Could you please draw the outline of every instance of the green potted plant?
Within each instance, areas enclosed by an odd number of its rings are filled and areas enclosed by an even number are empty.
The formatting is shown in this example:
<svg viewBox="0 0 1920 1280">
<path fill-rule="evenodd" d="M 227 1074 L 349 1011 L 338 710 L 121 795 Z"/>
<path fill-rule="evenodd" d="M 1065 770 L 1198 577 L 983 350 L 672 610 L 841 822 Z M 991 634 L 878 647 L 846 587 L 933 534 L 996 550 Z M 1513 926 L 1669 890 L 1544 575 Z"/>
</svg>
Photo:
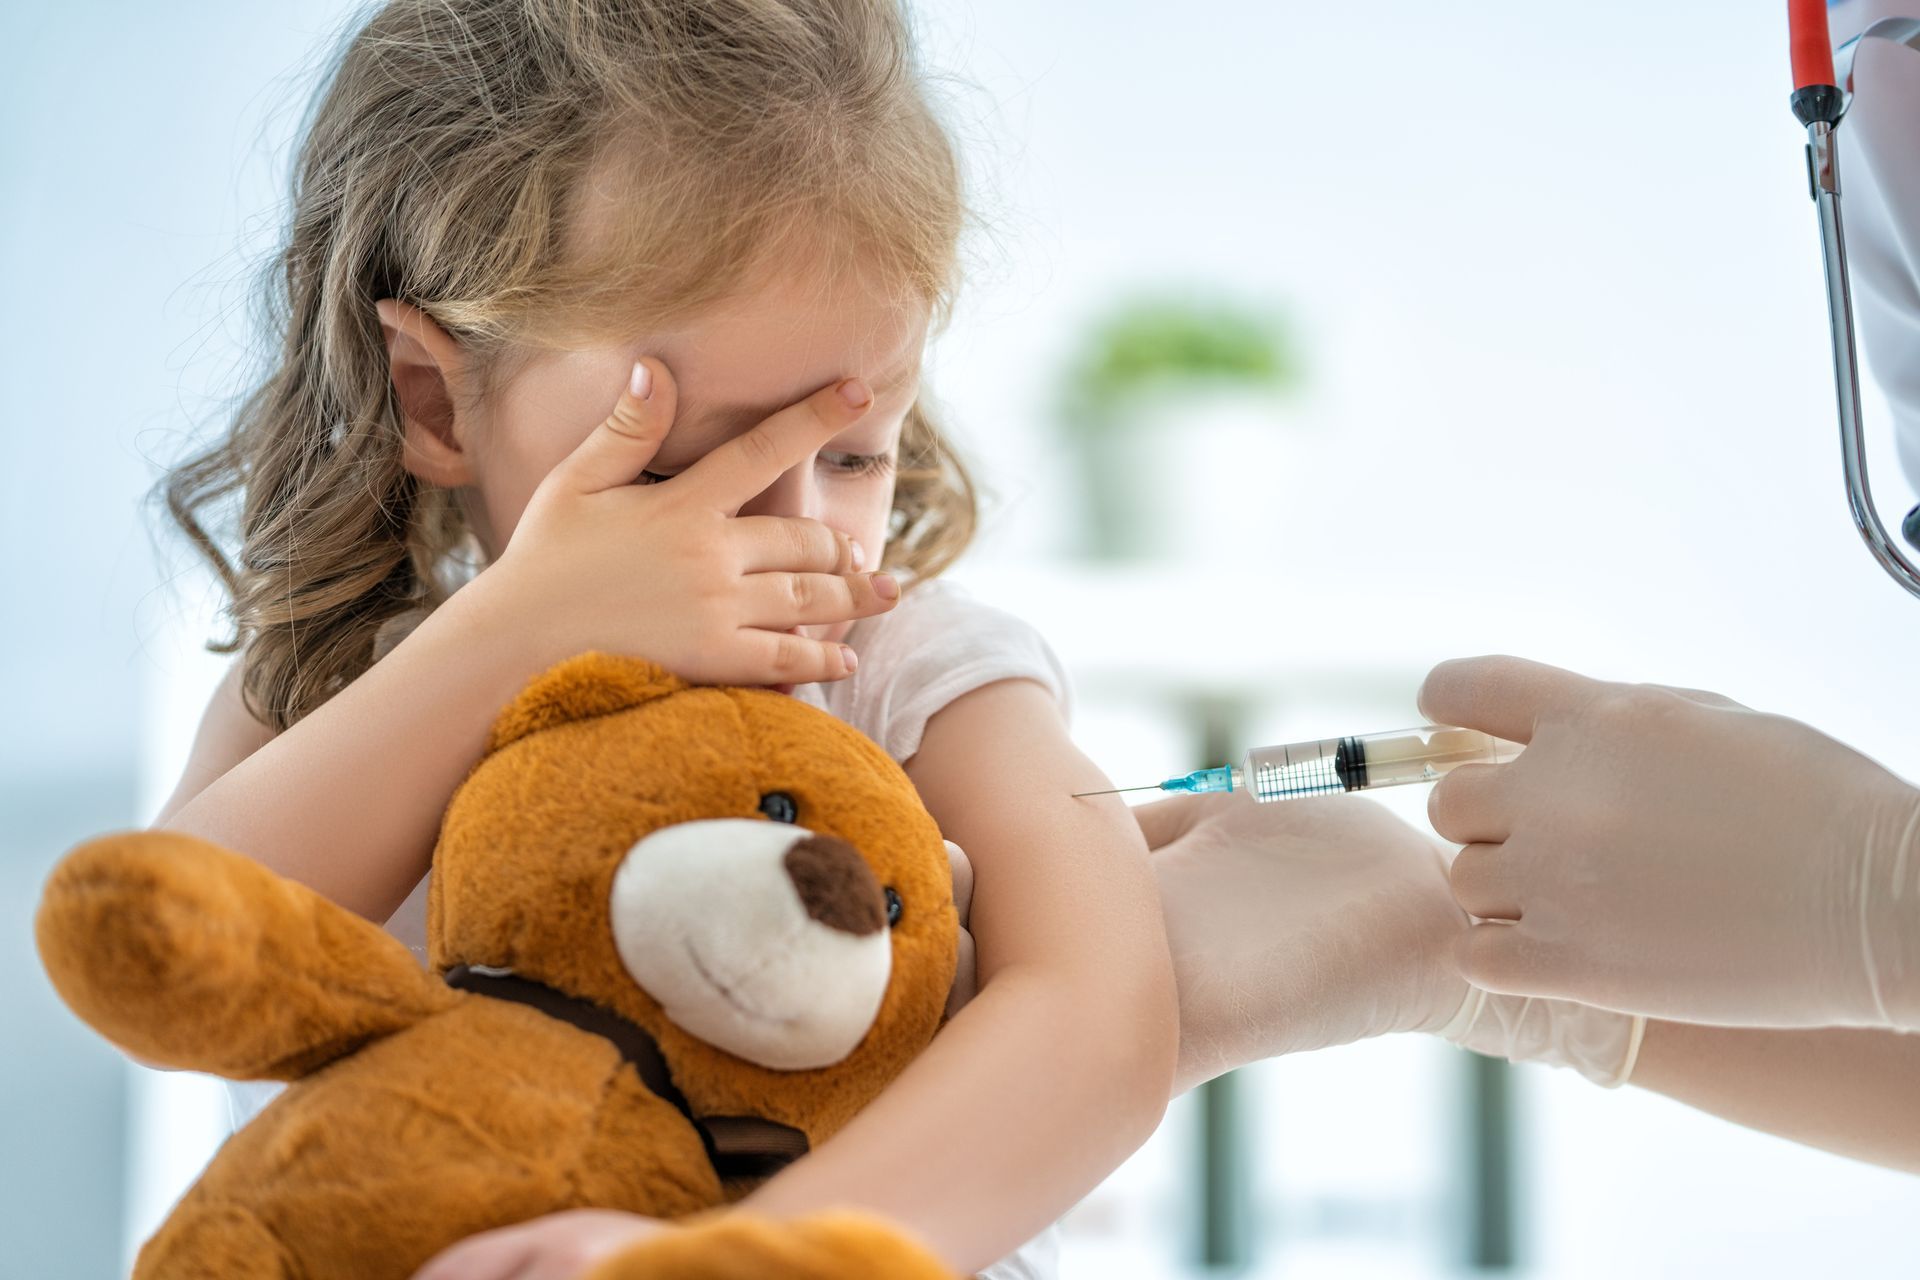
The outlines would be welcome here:
<svg viewBox="0 0 1920 1280">
<path fill-rule="evenodd" d="M 1221 502 L 1245 501 L 1247 495 L 1209 492 L 1233 477 L 1270 460 L 1268 445 L 1280 432 L 1279 400 L 1299 381 L 1299 360 L 1278 310 L 1200 294 L 1164 292 L 1130 296 L 1098 315 L 1063 373 L 1058 413 L 1082 473 L 1084 551 L 1097 560 L 1135 560 L 1176 553 L 1194 520 Z M 1242 457 L 1250 447 L 1266 457 Z"/>
</svg>

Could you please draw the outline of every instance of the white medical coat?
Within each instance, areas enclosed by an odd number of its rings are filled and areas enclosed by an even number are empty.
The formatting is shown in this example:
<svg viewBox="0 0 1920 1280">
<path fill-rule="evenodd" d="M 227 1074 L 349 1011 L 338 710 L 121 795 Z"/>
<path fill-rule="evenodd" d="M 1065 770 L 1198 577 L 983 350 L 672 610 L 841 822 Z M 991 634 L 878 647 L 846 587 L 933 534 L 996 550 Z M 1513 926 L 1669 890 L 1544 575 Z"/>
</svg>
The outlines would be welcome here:
<svg viewBox="0 0 1920 1280">
<path fill-rule="evenodd" d="M 1856 64 L 1856 98 L 1840 133 L 1842 198 L 1854 292 L 1867 368 L 1890 400 L 1902 465 L 1911 483 L 1920 488 L 1920 52 L 1874 40 L 1861 47 Z M 1838 45 L 1874 21 L 1889 16 L 1920 16 L 1920 0 L 1842 0 L 1832 6 L 1832 36 Z"/>
</svg>

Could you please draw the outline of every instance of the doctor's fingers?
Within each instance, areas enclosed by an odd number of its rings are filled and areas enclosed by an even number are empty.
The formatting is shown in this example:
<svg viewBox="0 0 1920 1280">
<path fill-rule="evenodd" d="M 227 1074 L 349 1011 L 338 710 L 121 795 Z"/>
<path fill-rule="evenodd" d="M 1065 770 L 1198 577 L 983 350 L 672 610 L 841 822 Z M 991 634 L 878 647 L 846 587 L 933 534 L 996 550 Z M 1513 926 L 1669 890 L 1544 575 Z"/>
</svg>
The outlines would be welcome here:
<svg viewBox="0 0 1920 1280">
<path fill-rule="evenodd" d="M 1538 998 L 1579 999 L 1567 979 L 1571 967 L 1565 948 L 1538 938 L 1525 924 L 1497 920 L 1474 925 L 1455 942 L 1455 954 L 1461 976 L 1471 985 L 1493 993 Z"/>
<path fill-rule="evenodd" d="M 1421 713 L 1433 723 L 1476 729 L 1513 742 L 1530 743 L 1537 720 L 1544 715 L 1570 711 L 1586 703 L 1603 683 L 1559 668 L 1512 656 L 1495 655 L 1442 661 L 1429 672 L 1416 698 Z"/>
<path fill-rule="evenodd" d="M 1523 895 L 1517 861 L 1504 843 L 1478 843 L 1466 845 L 1454 859 L 1450 873 L 1450 884 L 1455 901 L 1469 914 L 1483 920 L 1515 921 L 1522 917 Z"/>
<path fill-rule="evenodd" d="M 1654 685 L 1658 688 L 1703 705 L 1717 708 L 1747 710 L 1744 704 L 1739 703 L 1721 694 L 1689 687 L 1660 685 Z"/>
<path fill-rule="evenodd" d="M 1213 796 L 1191 795 L 1175 795 L 1170 797 L 1133 806 L 1131 811 L 1142 832 L 1150 852 L 1159 851 L 1189 833 L 1213 806 L 1208 804 Z"/>
<path fill-rule="evenodd" d="M 1513 828 L 1513 811 L 1519 798 L 1515 791 L 1514 771 L 1519 761 L 1504 764 L 1468 764 L 1457 766 L 1435 785 L 1429 794 L 1427 806 L 1429 822 L 1441 837 L 1456 844 L 1495 843 L 1506 840 Z"/>
</svg>

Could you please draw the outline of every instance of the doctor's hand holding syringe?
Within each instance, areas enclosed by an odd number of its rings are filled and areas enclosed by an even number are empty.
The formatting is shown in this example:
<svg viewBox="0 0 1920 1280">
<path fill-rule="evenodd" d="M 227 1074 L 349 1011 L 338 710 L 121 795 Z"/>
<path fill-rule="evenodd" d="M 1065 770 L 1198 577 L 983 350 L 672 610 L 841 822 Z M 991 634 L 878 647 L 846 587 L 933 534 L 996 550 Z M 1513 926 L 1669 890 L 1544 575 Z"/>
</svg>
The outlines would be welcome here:
<svg viewBox="0 0 1920 1280">
<path fill-rule="evenodd" d="M 1696 691 L 1601 682 L 1511 657 L 1442 663 L 1420 691 L 1424 713 L 1470 726 L 1294 744 L 1293 762 L 1320 761 L 1332 776 L 1324 791 L 1362 790 L 1352 744 L 1389 743 L 1393 765 L 1368 778 L 1407 782 L 1416 768 L 1444 774 L 1428 804 L 1437 831 L 1467 846 L 1456 856 L 1366 798 L 1329 795 L 1261 805 L 1246 780 L 1278 749 L 1251 753 L 1248 765 L 1169 780 L 1184 793 L 1133 809 L 1152 852 L 1181 1005 L 1179 1091 L 1256 1060 L 1408 1031 L 1434 1034 L 1483 1055 L 1571 1068 L 1604 1087 L 1632 1083 L 1745 1125 L 1871 1162 L 1920 1172 L 1920 1035 L 1908 1034 L 1920 995 L 1911 924 L 1920 869 L 1920 792 L 1813 729 Z"/>
</svg>

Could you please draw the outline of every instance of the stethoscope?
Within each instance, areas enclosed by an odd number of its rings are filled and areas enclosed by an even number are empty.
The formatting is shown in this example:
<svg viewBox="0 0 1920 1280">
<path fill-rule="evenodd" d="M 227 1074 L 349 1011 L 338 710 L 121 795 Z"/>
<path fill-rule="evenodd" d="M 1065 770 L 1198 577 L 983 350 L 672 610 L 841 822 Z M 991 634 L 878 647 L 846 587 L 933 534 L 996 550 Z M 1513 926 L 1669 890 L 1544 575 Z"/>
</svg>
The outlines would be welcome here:
<svg viewBox="0 0 1920 1280">
<path fill-rule="evenodd" d="M 1810 188 L 1817 207 L 1824 259 L 1845 480 L 1852 517 L 1875 560 L 1907 591 L 1920 597 L 1920 570 L 1890 537 L 1873 502 L 1867 472 L 1860 407 L 1860 383 L 1840 201 L 1841 193 L 1835 134 L 1851 103 L 1854 58 L 1862 41 L 1879 38 L 1920 50 L 1920 18 L 1887 18 L 1873 24 L 1835 53 L 1830 42 L 1827 0 L 1788 0 L 1795 90 L 1791 100 L 1795 116 L 1807 129 Z M 1918 504 L 1903 520 L 1902 533 L 1908 545 L 1920 550 L 1920 508 Z"/>
</svg>

